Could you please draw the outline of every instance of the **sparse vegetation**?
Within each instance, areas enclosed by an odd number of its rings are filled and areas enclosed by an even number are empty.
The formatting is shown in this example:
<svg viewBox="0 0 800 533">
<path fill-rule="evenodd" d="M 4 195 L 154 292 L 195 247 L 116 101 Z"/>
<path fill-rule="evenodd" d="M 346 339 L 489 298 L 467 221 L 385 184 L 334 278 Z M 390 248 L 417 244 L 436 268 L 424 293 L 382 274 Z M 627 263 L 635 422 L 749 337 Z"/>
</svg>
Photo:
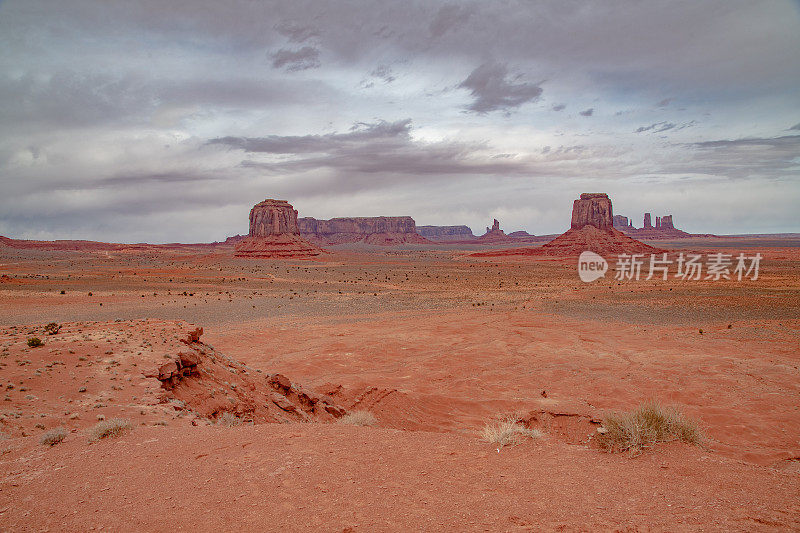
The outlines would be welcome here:
<svg viewBox="0 0 800 533">
<path fill-rule="evenodd" d="M 45 326 L 45 332 L 49 335 L 54 335 L 58 333 L 61 327 L 58 323 L 52 322 Z"/>
<path fill-rule="evenodd" d="M 339 417 L 338 423 L 357 426 L 375 426 L 378 422 L 375 416 L 371 412 L 364 410 L 358 410 L 348 413 L 340 418 Z"/>
<path fill-rule="evenodd" d="M 44 343 L 37 337 L 32 337 L 27 339 L 27 345 L 32 348 L 39 347 L 43 345 Z"/>
<path fill-rule="evenodd" d="M 228 427 L 232 427 L 241 425 L 242 421 L 239 417 L 229 412 L 225 412 L 217 418 L 216 423 L 218 425 Z"/>
<path fill-rule="evenodd" d="M 635 454 L 641 453 L 643 449 L 651 447 L 660 442 L 668 442 L 677 440 L 685 443 L 697 445 L 701 442 L 701 432 L 696 422 L 687 418 L 675 407 L 665 407 L 654 401 L 650 401 L 632 412 L 612 414 L 604 418 L 602 426 L 598 431 L 596 439 L 602 450 L 610 452 L 619 452 L 630 451 Z"/>
<path fill-rule="evenodd" d="M 43 445 L 55 446 L 57 444 L 61 443 L 67 435 L 67 430 L 62 427 L 57 427 L 45 432 L 40 439 L 40 443 Z"/>
<path fill-rule="evenodd" d="M 115 418 L 107 421 L 101 421 L 91 428 L 90 433 L 90 441 L 95 442 L 107 437 L 116 437 L 121 435 L 132 428 L 129 421 L 125 419 Z"/>
<path fill-rule="evenodd" d="M 539 430 L 525 427 L 516 415 L 502 415 L 492 422 L 485 425 L 481 432 L 481 437 L 487 442 L 498 445 L 498 450 L 505 446 L 518 444 L 525 438 L 538 438 L 543 435 Z"/>
</svg>

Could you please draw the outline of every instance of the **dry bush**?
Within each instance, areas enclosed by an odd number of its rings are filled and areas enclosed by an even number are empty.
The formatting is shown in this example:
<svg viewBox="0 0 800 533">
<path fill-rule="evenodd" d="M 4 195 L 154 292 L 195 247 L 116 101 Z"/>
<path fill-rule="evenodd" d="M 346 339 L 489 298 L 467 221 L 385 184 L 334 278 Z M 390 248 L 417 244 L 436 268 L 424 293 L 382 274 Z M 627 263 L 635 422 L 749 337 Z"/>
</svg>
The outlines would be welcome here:
<svg viewBox="0 0 800 533">
<path fill-rule="evenodd" d="M 42 346 L 45 344 L 37 337 L 30 337 L 32 338 L 28 338 L 27 343 L 28 346 L 33 348 Z"/>
<path fill-rule="evenodd" d="M 41 444 L 46 445 L 53 446 L 62 442 L 67 435 L 67 430 L 62 427 L 58 427 L 47 431 L 41 436 L 40 441 Z"/>
<path fill-rule="evenodd" d="M 498 445 L 498 449 L 508 445 L 514 445 L 518 444 L 525 438 L 538 438 L 542 436 L 541 431 L 531 428 L 527 428 L 521 424 L 518 417 L 514 415 L 505 415 L 498 417 L 493 423 L 487 423 L 481 431 L 481 435 L 484 440 L 490 443 Z"/>
<path fill-rule="evenodd" d="M 225 412 L 217 418 L 216 423 L 218 425 L 228 427 L 232 427 L 241 425 L 242 421 L 239 417 L 229 412 Z"/>
<path fill-rule="evenodd" d="M 610 452 L 619 452 L 630 451 L 637 455 L 645 448 L 651 447 L 660 442 L 668 442 L 677 440 L 685 443 L 699 445 L 703 437 L 696 422 L 685 417 L 677 407 L 665 407 L 654 401 L 649 401 L 634 411 L 623 413 L 614 413 L 604 418 L 602 426 L 598 431 L 596 439 L 602 450 Z"/>
<path fill-rule="evenodd" d="M 52 322 L 50 323 L 49 323 L 44 327 L 45 331 L 48 335 L 54 335 L 58 333 L 60 331 L 61 327 L 58 323 Z"/>
<path fill-rule="evenodd" d="M 116 437 L 131 429 L 131 425 L 129 421 L 125 419 L 116 418 L 109 420 L 100 422 L 91 428 L 90 433 L 90 441 L 95 442 L 107 437 Z"/>
<path fill-rule="evenodd" d="M 338 423 L 359 426 L 375 426 L 378 422 L 375 416 L 371 412 L 364 410 L 359 410 L 348 413 L 340 418 L 338 419 Z"/>
</svg>

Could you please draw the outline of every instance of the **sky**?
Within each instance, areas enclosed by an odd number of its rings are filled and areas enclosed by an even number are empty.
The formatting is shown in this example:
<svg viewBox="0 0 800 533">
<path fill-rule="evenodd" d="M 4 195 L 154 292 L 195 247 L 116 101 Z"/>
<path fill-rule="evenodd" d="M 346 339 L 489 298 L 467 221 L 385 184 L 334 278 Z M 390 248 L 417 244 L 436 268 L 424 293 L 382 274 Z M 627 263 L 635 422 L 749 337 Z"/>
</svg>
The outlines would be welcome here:
<svg viewBox="0 0 800 533">
<path fill-rule="evenodd" d="M 640 228 L 644 212 L 673 215 L 675 226 L 697 234 L 800 232 L 800 2 L 796 0 L 552 1 L 511 0 L 455 1 L 236 1 L 77 1 L 0 0 L 0 236 L 36 239 L 85 239 L 118 242 L 211 242 L 247 232 L 249 208 L 265 198 L 286 199 L 304 216 L 412 216 L 419 225 L 468 225 L 478 234 L 497 217 L 503 230 L 552 235 L 568 229 L 572 202 L 583 192 L 607 192 L 617 214 L 627 215 Z"/>
</svg>

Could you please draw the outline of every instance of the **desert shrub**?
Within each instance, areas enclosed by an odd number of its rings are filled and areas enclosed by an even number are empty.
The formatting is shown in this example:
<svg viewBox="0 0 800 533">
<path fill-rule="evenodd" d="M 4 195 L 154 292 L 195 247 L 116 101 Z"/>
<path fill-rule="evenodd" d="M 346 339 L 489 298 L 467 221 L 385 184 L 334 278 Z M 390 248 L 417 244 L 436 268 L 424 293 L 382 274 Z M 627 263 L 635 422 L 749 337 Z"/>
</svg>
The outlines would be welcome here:
<svg viewBox="0 0 800 533">
<path fill-rule="evenodd" d="M 107 437 L 116 437 L 121 435 L 132 427 L 129 421 L 125 419 L 116 418 L 106 421 L 101 421 L 91 428 L 90 433 L 90 441 L 95 442 Z"/>
<path fill-rule="evenodd" d="M 67 430 L 62 427 L 57 427 L 45 432 L 40 439 L 40 443 L 44 445 L 54 446 L 62 442 L 67 435 Z"/>
<path fill-rule="evenodd" d="M 481 432 L 481 437 L 487 442 L 498 445 L 498 449 L 508 445 L 514 445 L 518 444 L 525 438 L 538 438 L 543 435 L 538 429 L 528 428 L 521 424 L 518 417 L 513 415 L 504 415 L 497 418 L 492 422 L 485 425 Z"/>
<path fill-rule="evenodd" d="M 239 417 L 229 412 L 225 412 L 216 419 L 216 424 L 221 426 L 230 427 L 241 425 L 242 421 Z"/>
<path fill-rule="evenodd" d="M 33 348 L 42 346 L 44 343 L 37 337 L 30 337 L 32 338 L 28 338 L 27 343 L 28 346 Z"/>
<path fill-rule="evenodd" d="M 45 326 L 45 332 L 49 335 L 54 335 L 58 333 L 61 327 L 60 325 L 54 322 L 51 322 Z"/>
<path fill-rule="evenodd" d="M 702 439 L 700 430 L 696 422 L 685 417 L 677 407 L 665 407 L 654 401 L 649 401 L 632 412 L 614 413 L 605 417 L 596 438 L 601 449 L 610 452 L 619 452 L 630 451 L 636 454 L 641 453 L 643 449 L 651 447 L 660 442 L 679 441 L 695 445 L 699 444 Z"/>
<path fill-rule="evenodd" d="M 375 426 L 378 422 L 375 416 L 371 412 L 364 410 L 358 410 L 346 414 L 338 419 L 338 423 L 357 426 Z"/>
</svg>

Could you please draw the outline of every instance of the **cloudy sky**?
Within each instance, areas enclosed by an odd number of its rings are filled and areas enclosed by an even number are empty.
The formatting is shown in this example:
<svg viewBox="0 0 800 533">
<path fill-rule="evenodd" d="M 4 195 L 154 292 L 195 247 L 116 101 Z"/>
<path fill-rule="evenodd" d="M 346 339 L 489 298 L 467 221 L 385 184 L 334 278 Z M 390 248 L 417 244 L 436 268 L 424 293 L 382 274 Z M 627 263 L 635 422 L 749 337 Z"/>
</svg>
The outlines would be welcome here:
<svg viewBox="0 0 800 533">
<path fill-rule="evenodd" d="M 695 232 L 798 232 L 800 221 L 800 1 L 550 1 L 512 0 L 454 1 L 209 1 L 0 1 L 0 234 L 18 238 L 79 238 L 124 242 L 207 242 L 246 232 L 249 207 L 265 198 L 287 199 L 306 217 L 410 215 L 420 224 L 467 224 L 479 233 L 497 217 L 505 230 L 547 234 L 567 229 L 572 200 L 582 192 L 609 192 L 616 213 L 628 215 L 640 227 L 643 213 L 673 214 L 676 226 Z"/>
</svg>

